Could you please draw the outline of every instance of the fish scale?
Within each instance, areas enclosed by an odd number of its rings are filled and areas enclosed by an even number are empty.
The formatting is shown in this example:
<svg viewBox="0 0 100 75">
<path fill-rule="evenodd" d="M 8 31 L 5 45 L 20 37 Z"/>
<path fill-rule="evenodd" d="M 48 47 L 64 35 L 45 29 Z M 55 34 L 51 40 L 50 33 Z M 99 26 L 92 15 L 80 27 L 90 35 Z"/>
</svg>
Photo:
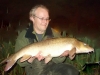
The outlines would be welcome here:
<svg viewBox="0 0 100 75">
<path fill-rule="evenodd" d="M 67 37 L 63 38 L 55 38 L 44 40 L 43 41 L 34 43 L 26 46 L 22 48 L 17 52 L 15 53 L 11 56 L 7 58 L 0 63 L 1 64 L 5 62 L 7 62 L 5 69 L 5 71 L 8 71 L 17 61 L 17 60 L 21 58 L 21 61 L 25 61 L 30 59 L 32 57 L 36 57 L 39 61 L 43 59 L 41 58 L 42 56 L 45 62 L 46 63 L 47 63 L 51 60 L 52 60 L 53 57 L 58 57 L 62 55 L 63 57 L 62 53 L 63 55 L 65 51 L 70 51 L 66 54 L 68 54 L 70 59 L 73 59 L 75 55 L 75 54 L 84 53 L 88 53 L 94 51 L 94 49 L 85 43 L 78 40 L 74 38 L 70 38 Z M 33 61 L 34 63 L 34 60 Z"/>
</svg>

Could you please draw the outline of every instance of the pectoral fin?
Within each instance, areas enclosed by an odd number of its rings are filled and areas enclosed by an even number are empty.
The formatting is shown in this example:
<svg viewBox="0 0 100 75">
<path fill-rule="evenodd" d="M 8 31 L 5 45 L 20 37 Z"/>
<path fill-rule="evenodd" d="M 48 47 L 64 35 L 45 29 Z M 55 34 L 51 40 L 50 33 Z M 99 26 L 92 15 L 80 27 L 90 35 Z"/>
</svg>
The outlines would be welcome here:
<svg viewBox="0 0 100 75">
<path fill-rule="evenodd" d="M 76 48 L 73 48 L 69 53 L 69 57 L 71 60 L 74 59 L 76 51 Z"/>
<path fill-rule="evenodd" d="M 24 55 L 20 60 L 20 62 L 23 62 L 27 60 L 33 56 L 30 55 Z"/>
<path fill-rule="evenodd" d="M 47 55 L 49 56 L 45 57 L 45 63 L 47 63 L 52 59 L 51 55 Z"/>
<path fill-rule="evenodd" d="M 69 56 L 70 59 L 73 60 L 75 56 L 74 54 L 73 56 Z"/>
<path fill-rule="evenodd" d="M 62 57 L 63 56 L 68 56 L 69 54 L 69 50 L 64 51 L 60 56 Z"/>
</svg>

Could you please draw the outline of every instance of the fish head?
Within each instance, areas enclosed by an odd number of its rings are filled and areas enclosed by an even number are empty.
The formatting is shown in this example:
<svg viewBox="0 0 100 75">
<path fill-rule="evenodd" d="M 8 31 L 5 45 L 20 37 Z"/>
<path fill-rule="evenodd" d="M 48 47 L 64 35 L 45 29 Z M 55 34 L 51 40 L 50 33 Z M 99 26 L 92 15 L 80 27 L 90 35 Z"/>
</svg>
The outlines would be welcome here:
<svg viewBox="0 0 100 75">
<path fill-rule="evenodd" d="M 87 53 L 94 52 L 94 48 L 91 47 L 87 44 L 83 42 L 79 41 L 76 43 L 76 53 Z"/>
</svg>

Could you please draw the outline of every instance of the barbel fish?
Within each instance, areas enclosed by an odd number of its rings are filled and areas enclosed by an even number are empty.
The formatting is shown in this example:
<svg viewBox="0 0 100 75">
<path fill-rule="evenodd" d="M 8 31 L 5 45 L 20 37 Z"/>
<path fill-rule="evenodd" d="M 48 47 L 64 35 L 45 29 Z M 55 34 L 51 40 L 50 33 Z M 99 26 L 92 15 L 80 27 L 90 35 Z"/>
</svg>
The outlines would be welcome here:
<svg viewBox="0 0 100 75">
<path fill-rule="evenodd" d="M 7 71 L 16 63 L 19 58 L 21 62 L 23 62 L 27 60 L 30 61 L 31 58 L 35 58 L 34 59 L 36 58 L 40 61 L 44 59 L 45 63 L 48 63 L 53 57 L 66 56 L 70 56 L 68 57 L 72 60 L 75 56 L 75 54 L 83 53 L 87 53 L 92 52 L 95 50 L 87 44 L 74 38 L 70 38 L 66 37 L 64 38 L 55 38 L 44 40 L 43 41 L 34 43 L 26 46 L 21 49 L 17 52 L 7 58 L 0 63 L 1 64 L 7 62 L 5 69 L 5 71 Z M 34 60 L 33 61 L 34 63 Z"/>
</svg>

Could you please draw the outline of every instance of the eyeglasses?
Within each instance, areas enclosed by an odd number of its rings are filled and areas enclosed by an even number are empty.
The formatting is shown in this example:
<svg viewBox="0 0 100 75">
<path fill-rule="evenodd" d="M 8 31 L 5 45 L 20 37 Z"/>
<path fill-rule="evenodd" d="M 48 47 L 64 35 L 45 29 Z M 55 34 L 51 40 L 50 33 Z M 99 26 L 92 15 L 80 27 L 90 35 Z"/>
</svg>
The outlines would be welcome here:
<svg viewBox="0 0 100 75">
<path fill-rule="evenodd" d="M 47 22 L 51 21 L 51 19 L 47 19 L 41 18 L 35 15 L 33 16 L 35 17 L 41 20 L 41 21 L 46 20 Z"/>
</svg>

